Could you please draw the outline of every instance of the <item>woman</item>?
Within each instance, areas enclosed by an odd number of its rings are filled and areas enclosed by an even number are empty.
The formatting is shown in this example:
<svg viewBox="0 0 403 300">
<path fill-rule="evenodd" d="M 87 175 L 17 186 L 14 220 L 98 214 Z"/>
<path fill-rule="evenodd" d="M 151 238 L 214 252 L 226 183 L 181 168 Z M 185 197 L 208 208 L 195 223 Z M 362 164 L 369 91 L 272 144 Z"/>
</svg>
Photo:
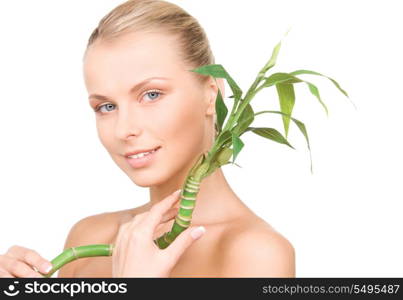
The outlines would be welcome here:
<svg viewBox="0 0 403 300">
<path fill-rule="evenodd" d="M 62 267 L 57 274 L 61 277 L 295 277 L 294 250 L 290 242 L 250 210 L 236 195 L 219 169 L 202 181 L 192 219 L 192 226 L 179 235 L 167 249 L 160 249 L 151 241 L 171 229 L 178 207 L 178 194 L 171 194 L 181 187 L 189 171 L 201 154 L 209 150 L 215 138 L 215 101 L 219 88 L 224 97 L 224 80 L 201 75 L 190 71 L 198 66 L 215 63 L 206 35 L 196 20 L 181 8 L 166 1 L 136 0 L 123 3 L 114 9 L 102 19 L 90 37 L 84 57 L 83 66 L 85 83 L 89 96 L 89 104 L 95 111 L 98 136 L 113 160 L 137 186 L 149 187 L 150 201 L 142 206 L 125 210 L 94 215 L 78 221 L 69 232 L 64 249 L 81 245 L 113 243 L 115 247 L 112 257 L 94 257 L 78 259 Z M 39 264 L 46 261 L 32 250 L 16 246 L 2 258 L 10 263 L 11 257 L 23 264 L 39 269 Z M 135 152 L 154 151 L 141 159 L 132 156 Z M 192 237 L 193 228 L 199 226 L 205 229 Z M 28 262 L 22 257 L 31 257 Z"/>
</svg>

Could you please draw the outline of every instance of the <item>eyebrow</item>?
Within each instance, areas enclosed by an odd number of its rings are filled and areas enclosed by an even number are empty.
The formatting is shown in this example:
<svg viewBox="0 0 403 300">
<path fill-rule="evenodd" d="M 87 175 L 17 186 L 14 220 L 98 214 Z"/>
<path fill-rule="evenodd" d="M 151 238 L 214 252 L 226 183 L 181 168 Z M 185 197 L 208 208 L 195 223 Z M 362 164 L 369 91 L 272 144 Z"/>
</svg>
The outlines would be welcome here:
<svg viewBox="0 0 403 300">
<path fill-rule="evenodd" d="M 138 83 L 131 87 L 130 91 L 129 89 L 129 94 L 131 94 L 136 91 L 149 82 L 155 79 L 164 80 L 169 80 L 169 78 L 165 77 L 152 77 L 148 78 L 139 83 Z M 101 100 L 111 100 L 106 96 L 105 96 L 97 94 L 92 94 L 87 98 L 93 98 Z"/>
</svg>

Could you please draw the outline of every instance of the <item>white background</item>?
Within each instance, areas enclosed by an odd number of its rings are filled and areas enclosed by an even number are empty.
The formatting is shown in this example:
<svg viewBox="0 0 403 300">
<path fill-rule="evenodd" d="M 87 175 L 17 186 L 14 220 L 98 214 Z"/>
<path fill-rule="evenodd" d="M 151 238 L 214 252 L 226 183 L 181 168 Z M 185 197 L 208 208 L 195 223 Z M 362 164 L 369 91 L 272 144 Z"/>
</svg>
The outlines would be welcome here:
<svg viewBox="0 0 403 300">
<path fill-rule="evenodd" d="M 306 124 L 311 144 L 314 174 L 310 173 L 309 153 L 304 138 L 292 122 L 288 139 L 296 150 L 250 133 L 243 135 L 245 146 L 236 161 L 242 168 L 227 164 L 223 170 L 233 189 L 244 202 L 288 239 L 296 247 L 297 277 L 372 277 L 403 276 L 402 193 L 400 185 L 402 180 L 402 98 L 401 85 L 403 24 L 398 1 L 195 1 L 177 1 L 170 1 L 178 4 L 198 19 L 208 35 L 217 63 L 222 64 L 245 92 L 270 56 L 273 48 L 291 26 L 291 30 L 284 40 L 274 72 L 289 72 L 299 69 L 313 70 L 335 78 L 350 95 L 351 102 L 326 78 L 308 75 L 299 76 L 317 85 L 329 110 L 329 117 L 305 84 L 296 84 L 296 101 L 293 116 Z M 82 57 L 88 37 L 103 16 L 123 0 L 42 1 L 0 1 L 0 83 L 1 98 L 0 127 L 1 132 L 0 165 L 0 252 L 4 253 L 12 244 L 33 248 L 49 260 L 61 253 L 68 232 L 74 223 L 86 216 L 138 206 L 148 202 L 148 189 L 136 186 L 112 161 L 96 135 L 95 118 L 89 106 L 82 76 Z M 252 102 L 255 112 L 265 109 L 280 109 L 274 87 L 261 92 Z M 279 115 L 265 114 L 256 117 L 255 125 L 275 128 L 284 133 Z M 227 86 L 227 96 L 231 95 Z"/>
</svg>

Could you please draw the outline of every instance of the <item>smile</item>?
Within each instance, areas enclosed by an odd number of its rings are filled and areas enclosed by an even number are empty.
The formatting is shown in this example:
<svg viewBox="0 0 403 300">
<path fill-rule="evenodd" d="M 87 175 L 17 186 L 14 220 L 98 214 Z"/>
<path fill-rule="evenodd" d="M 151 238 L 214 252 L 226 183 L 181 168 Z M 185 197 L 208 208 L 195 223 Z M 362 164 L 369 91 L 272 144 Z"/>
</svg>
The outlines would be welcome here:
<svg viewBox="0 0 403 300">
<path fill-rule="evenodd" d="M 139 168 L 144 167 L 152 163 L 153 160 L 155 159 L 156 155 L 161 147 L 157 147 L 157 148 L 151 151 L 137 154 L 126 157 L 127 162 L 134 168 Z"/>
</svg>

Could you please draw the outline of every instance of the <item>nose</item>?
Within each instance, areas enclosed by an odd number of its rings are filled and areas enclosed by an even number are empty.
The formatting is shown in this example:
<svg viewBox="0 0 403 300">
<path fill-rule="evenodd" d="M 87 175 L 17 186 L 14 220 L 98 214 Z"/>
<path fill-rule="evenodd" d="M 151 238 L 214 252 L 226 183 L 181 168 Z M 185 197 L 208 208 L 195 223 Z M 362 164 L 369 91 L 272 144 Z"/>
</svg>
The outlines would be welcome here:
<svg viewBox="0 0 403 300">
<path fill-rule="evenodd" d="M 137 113 L 132 109 L 128 106 L 129 107 L 124 107 L 120 106 L 118 110 L 118 115 L 115 126 L 115 134 L 118 139 L 125 140 L 139 135 L 141 131 L 137 125 L 141 119 L 138 113 Z"/>
</svg>

